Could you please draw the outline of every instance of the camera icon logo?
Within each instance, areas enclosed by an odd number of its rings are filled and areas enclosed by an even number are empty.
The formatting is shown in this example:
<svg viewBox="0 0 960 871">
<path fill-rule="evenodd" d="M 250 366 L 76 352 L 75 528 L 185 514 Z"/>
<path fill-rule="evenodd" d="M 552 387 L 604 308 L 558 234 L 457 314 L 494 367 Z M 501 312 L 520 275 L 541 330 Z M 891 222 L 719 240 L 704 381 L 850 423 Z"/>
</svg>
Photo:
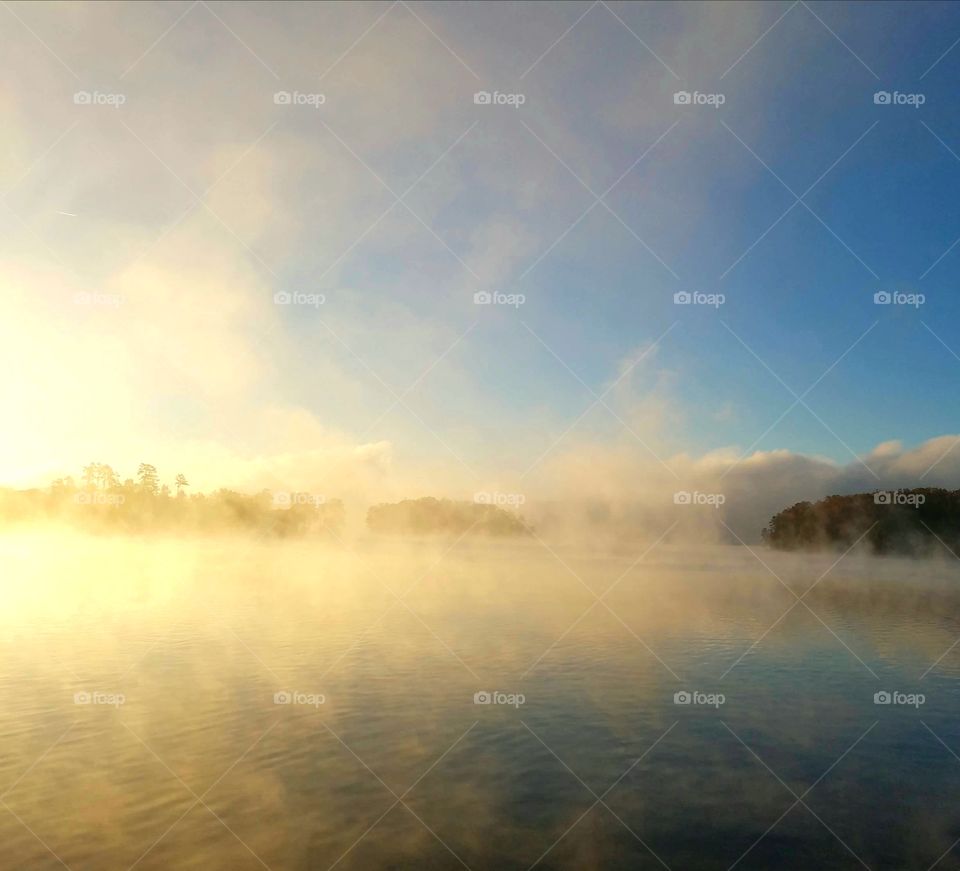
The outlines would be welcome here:
<svg viewBox="0 0 960 871">
<path fill-rule="evenodd" d="M 280 305 L 287 305 L 291 304 L 292 298 L 289 292 L 281 291 L 274 294 L 273 299 L 274 303 Z"/>
<path fill-rule="evenodd" d="M 78 91 L 73 96 L 73 103 L 79 105 L 90 105 L 92 101 L 92 95 L 86 91 Z"/>
<path fill-rule="evenodd" d="M 892 695 L 887 691 L 879 691 L 874 694 L 874 703 L 881 705 L 888 705 L 892 703 Z"/>
<path fill-rule="evenodd" d="M 285 691 L 279 691 L 273 695 L 274 704 L 283 705 L 288 705 L 292 703 L 292 694 Z"/>
<path fill-rule="evenodd" d="M 892 295 L 886 291 L 879 291 L 874 294 L 874 304 L 881 305 L 889 305 L 892 301 Z"/>
<path fill-rule="evenodd" d="M 473 99 L 474 104 L 479 105 L 490 105 L 492 102 L 492 96 L 490 92 L 482 91 L 475 93 Z"/>
<path fill-rule="evenodd" d="M 473 698 L 474 704 L 480 704 L 487 705 L 492 704 L 492 695 L 487 691 L 479 691 L 474 694 Z"/>
<path fill-rule="evenodd" d="M 79 692 L 73 694 L 74 704 L 83 705 L 90 705 L 92 701 L 91 693 L 83 691 Z"/>
<path fill-rule="evenodd" d="M 692 702 L 692 694 L 686 691 L 678 691 L 673 696 L 674 704 L 681 705 L 690 705 Z"/>
<path fill-rule="evenodd" d="M 685 291 L 681 291 L 673 294 L 673 300 L 674 304 L 682 305 L 691 304 L 692 302 L 692 297 L 691 293 Z"/>
<path fill-rule="evenodd" d="M 487 291 L 479 291 L 474 293 L 473 298 L 474 305 L 483 305 L 492 304 L 493 298 L 491 293 Z"/>
<path fill-rule="evenodd" d="M 674 92 L 673 99 L 674 104 L 679 105 L 690 105 L 692 101 L 692 97 L 691 92 L 683 91 Z"/>
<path fill-rule="evenodd" d="M 887 105 L 891 103 L 891 96 L 890 92 L 883 91 L 879 91 L 874 94 L 873 100 L 876 105 Z"/>
<path fill-rule="evenodd" d="M 290 92 L 282 91 L 274 92 L 273 98 L 273 102 L 278 105 L 291 105 L 292 99 Z"/>
<path fill-rule="evenodd" d="M 687 491 L 679 491 L 674 494 L 673 499 L 674 504 L 679 505 L 687 505 L 691 504 L 692 498 L 691 493 Z"/>
<path fill-rule="evenodd" d="M 893 495 L 891 492 L 879 491 L 874 494 L 874 503 L 878 505 L 890 505 L 893 501 Z"/>
</svg>

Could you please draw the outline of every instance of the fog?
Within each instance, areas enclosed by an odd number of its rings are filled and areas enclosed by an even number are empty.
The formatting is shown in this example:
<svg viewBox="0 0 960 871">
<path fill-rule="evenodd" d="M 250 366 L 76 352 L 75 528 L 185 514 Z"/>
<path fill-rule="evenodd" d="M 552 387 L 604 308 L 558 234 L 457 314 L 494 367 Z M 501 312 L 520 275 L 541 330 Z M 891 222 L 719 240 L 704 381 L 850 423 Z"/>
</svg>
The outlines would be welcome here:
<svg viewBox="0 0 960 871">
<path fill-rule="evenodd" d="M 760 548 L 645 540 L 610 548 L 569 538 L 479 539 L 470 535 L 410 538 L 349 534 L 321 541 L 302 539 L 272 541 L 234 533 L 185 538 L 160 534 L 133 536 L 106 533 L 87 535 L 67 527 L 37 526 L 0 536 L 0 556 L 5 567 L 0 619 L 8 632 L 22 636 L 33 627 L 59 625 L 69 635 L 70 622 L 99 612 L 110 625 L 142 618 L 166 620 L 175 602 L 196 620 L 217 619 L 220 604 L 254 597 L 268 609 L 256 617 L 273 633 L 290 620 L 299 620 L 304 602 L 322 607 L 324 626 L 340 627 L 360 610 L 373 614 L 378 604 L 403 611 L 402 600 L 414 601 L 427 612 L 498 615 L 526 628 L 515 640 L 521 648 L 535 647 L 569 626 L 564 620 L 603 598 L 634 609 L 635 626 L 654 636 L 674 637 L 689 632 L 727 636 L 731 614 L 757 621 L 759 613 L 776 616 L 801 597 L 810 604 L 860 622 L 923 620 L 924 631 L 901 638 L 917 656 L 939 655 L 954 640 L 948 631 L 934 631 L 938 621 L 951 622 L 960 611 L 960 562 L 948 554 L 925 560 L 871 556 L 859 550 L 848 553 L 787 554 Z M 497 660 L 516 668 L 527 665 L 498 646 Z"/>
<path fill-rule="evenodd" d="M 690 849 L 690 813 L 730 828 L 722 842 L 731 862 L 755 835 L 742 819 L 766 817 L 783 795 L 775 780 L 760 777 L 719 719 L 753 742 L 777 736 L 762 752 L 779 771 L 804 759 L 823 767 L 875 719 L 872 698 L 879 687 L 923 692 L 923 718 L 937 729 L 954 708 L 948 685 L 960 678 L 960 662 L 953 653 L 960 602 L 957 562 L 827 554 L 785 554 L 731 546 L 622 542 L 613 549 L 566 539 L 395 538 L 357 534 L 338 540 L 264 540 L 243 534 L 195 536 L 90 534 L 39 526 L 0 536 L 0 731 L 5 736 L 0 775 L 15 787 L 4 801 L 24 820 L 44 820 L 43 839 L 72 867 L 228 867 L 258 857 L 271 867 L 378 867 L 401 858 L 419 863 L 438 843 L 412 816 L 413 811 L 475 869 L 523 859 L 529 865 L 555 840 L 555 861 L 599 868 L 635 849 L 600 828 L 585 838 L 563 838 L 585 809 L 583 789 L 561 769 L 543 744 L 604 789 L 670 728 L 659 749 L 612 798 L 620 814 L 645 819 L 674 850 Z M 924 856 L 949 833 L 950 820 L 927 807 L 922 828 L 899 808 L 887 841 L 855 842 L 857 851 L 904 849 Z M 0 816 L 1 854 L 42 868 L 47 852 L 12 816 Z M 900 715 L 875 751 L 880 769 L 895 777 L 887 743 L 919 740 L 923 729 Z M 723 693 L 723 710 L 700 713 L 672 705 L 675 692 L 691 689 Z M 427 779 L 365 837 L 364 832 L 402 793 L 448 750 Z M 924 775 L 924 794 L 937 797 L 950 788 L 940 765 Z M 518 706 L 474 704 L 478 691 L 522 695 Z M 883 814 L 883 798 L 862 783 L 872 815 Z M 552 797 L 534 813 L 522 798 L 532 792 Z M 242 845 L 217 823 L 218 817 L 242 838 Z"/>
</svg>

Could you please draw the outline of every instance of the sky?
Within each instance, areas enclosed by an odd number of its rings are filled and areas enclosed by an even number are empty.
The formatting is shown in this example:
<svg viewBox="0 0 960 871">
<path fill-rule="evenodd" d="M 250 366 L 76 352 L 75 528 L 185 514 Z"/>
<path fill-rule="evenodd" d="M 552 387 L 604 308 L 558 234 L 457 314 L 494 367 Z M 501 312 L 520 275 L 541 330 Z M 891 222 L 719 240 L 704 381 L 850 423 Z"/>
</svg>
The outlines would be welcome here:
<svg viewBox="0 0 960 871">
<path fill-rule="evenodd" d="M 93 460 L 111 463 L 125 478 L 144 460 L 170 479 L 183 471 L 196 487 L 299 487 L 362 501 L 416 495 L 466 496 L 482 491 L 626 501 L 646 494 L 712 486 L 752 500 L 748 520 L 801 498 L 879 486 L 960 485 L 956 392 L 960 362 L 960 115 L 954 86 L 960 72 L 960 7 L 953 3 L 213 3 L 5 3 L 0 6 L 0 284 L 3 288 L 0 482 L 38 485 Z"/>
</svg>

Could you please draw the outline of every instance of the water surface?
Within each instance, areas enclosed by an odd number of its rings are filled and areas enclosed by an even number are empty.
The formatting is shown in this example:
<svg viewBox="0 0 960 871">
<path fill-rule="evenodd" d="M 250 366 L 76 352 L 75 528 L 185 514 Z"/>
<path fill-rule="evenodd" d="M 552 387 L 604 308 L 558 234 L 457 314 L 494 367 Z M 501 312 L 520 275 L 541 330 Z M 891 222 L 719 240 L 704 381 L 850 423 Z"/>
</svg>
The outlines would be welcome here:
<svg viewBox="0 0 960 871">
<path fill-rule="evenodd" d="M 0 868 L 31 869 L 450 869 L 723 869 L 960 868 L 960 720 L 960 563 L 848 558 L 785 555 L 743 548 L 658 546 L 637 563 L 645 545 L 604 552 L 537 542 L 359 542 L 351 548 L 323 544 L 111 539 L 38 533 L 0 539 Z M 910 704 L 874 704 L 881 691 L 925 697 Z M 681 692 L 700 693 L 715 704 L 676 704 Z M 476 704 L 476 693 L 501 693 L 506 704 Z"/>
</svg>

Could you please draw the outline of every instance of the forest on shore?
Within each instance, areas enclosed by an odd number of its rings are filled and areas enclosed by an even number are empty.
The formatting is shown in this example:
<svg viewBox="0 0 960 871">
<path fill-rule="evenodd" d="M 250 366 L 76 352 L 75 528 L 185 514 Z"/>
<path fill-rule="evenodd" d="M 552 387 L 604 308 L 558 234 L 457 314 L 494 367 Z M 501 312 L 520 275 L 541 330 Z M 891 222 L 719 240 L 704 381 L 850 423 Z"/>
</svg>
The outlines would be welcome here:
<svg viewBox="0 0 960 871">
<path fill-rule="evenodd" d="M 209 493 L 193 492 L 185 475 L 177 474 L 170 484 L 162 483 L 155 465 L 140 463 L 135 478 L 121 479 L 109 464 L 91 463 L 84 467 L 78 481 L 71 476 L 56 479 L 46 488 L 20 489 L 0 488 L 0 525 L 57 521 L 92 532 L 149 533 L 213 533 L 239 531 L 270 537 L 339 536 L 347 521 L 343 500 L 309 492 L 264 490 L 250 494 L 221 487 Z M 366 527 L 372 533 L 418 535 L 484 534 L 489 535 L 525 535 L 529 530 L 518 516 L 494 505 L 425 497 L 371 506 L 366 515 Z"/>
<path fill-rule="evenodd" d="M 372 506 L 367 512 L 367 526 L 370 531 L 380 533 L 423 535 L 436 533 L 455 534 L 464 534 L 468 532 L 497 536 L 530 535 L 530 530 L 521 517 L 491 504 L 424 497 L 397 502 Z"/>
<path fill-rule="evenodd" d="M 773 516 L 761 534 L 767 545 L 780 550 L 802 550 L 847 549 L 862 539 L 874 554 L 922 555 L 946 548 L 956 555 L 960 550 L 960 490 L 952 491 L 940 488 L 917 488 L 846 495 L 833 495 L 813 503 L 806 501 L 797 503 Z"/>
</svg>

